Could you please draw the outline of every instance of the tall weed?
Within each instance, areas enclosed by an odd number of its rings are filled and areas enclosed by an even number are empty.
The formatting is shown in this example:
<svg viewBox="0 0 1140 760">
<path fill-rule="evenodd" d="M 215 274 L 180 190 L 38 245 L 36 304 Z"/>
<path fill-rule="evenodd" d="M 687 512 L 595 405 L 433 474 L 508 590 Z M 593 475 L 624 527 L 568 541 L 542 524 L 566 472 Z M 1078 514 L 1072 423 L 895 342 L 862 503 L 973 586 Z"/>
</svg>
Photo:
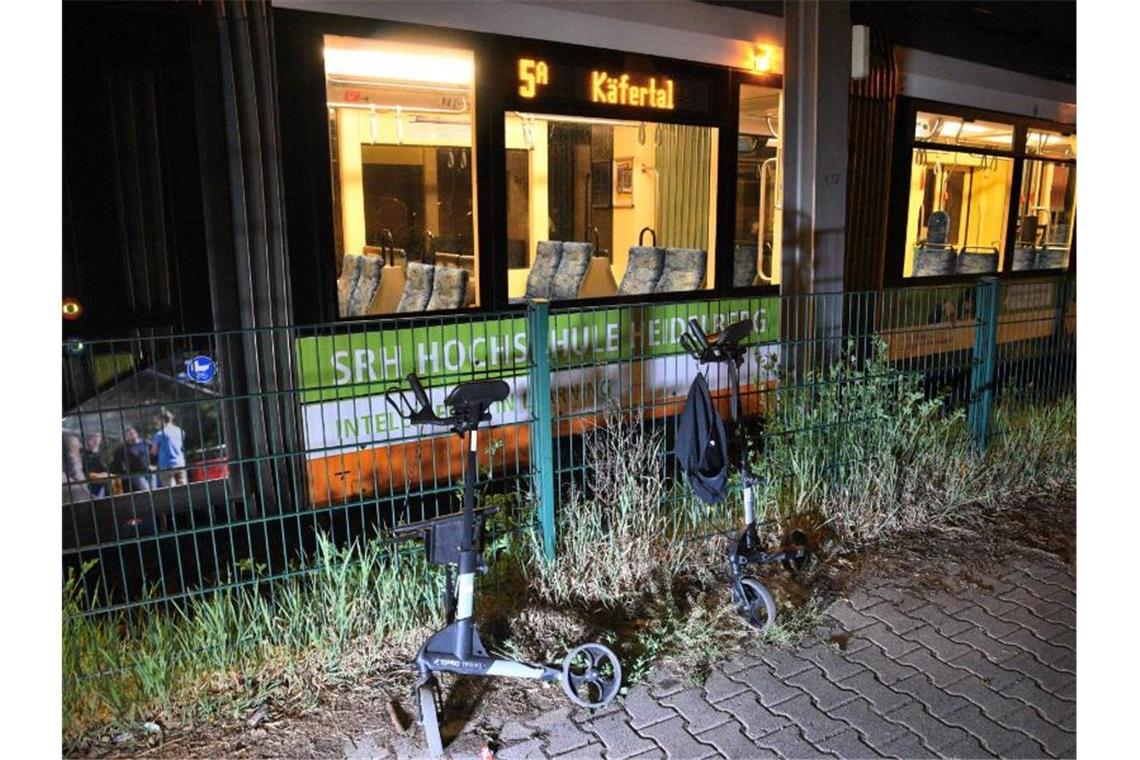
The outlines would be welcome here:
<svg viewBox="0 0 1140 760">
<path fill-rule="evenodd" d="M 1075 404 L 1071 398 L 1051 404 L 1012 408 L 996 407 L 992 423 L 996 434 L 986 453 L 979 453 L 970 438 L 964 409 L 950 409 L 942 398 L 924 393 L 922 374 L 899 370 L 889 363 L 885 344 L 879 340 L 867 361 L 860 364 L 852 352 L 822 373 L 809 375 L 797 383 L 786 383 L 752 453 L 753 468 L 760 474 L 759 498 L 770 514 L 782 517 L 817 516 L 843 548 L 852 549 L 871 543 L 892 532 L 936 524 L 965 513 L 979 505 L 997 506 L 1004 497 L 1071 482 L 1075 471 Z"/>
<path fill-rule="evenodd" d="M 586 483 L 571 485 L 558 513 L 556 559 L 546 562 L 536 535 L 529 567 L 533 587 L 540 599 L 555 604 L 613 607 L 628 605 L 643 599 L 670 593 L 674 578 L 684 566 L 689 548 L 677 533 L 675 515 L 669 504 L 662 431 L 648 431 L 637 421 L 611 408 L 606 412 L 604 424 L 590 431 L 586 447 Z"/>
</svg>

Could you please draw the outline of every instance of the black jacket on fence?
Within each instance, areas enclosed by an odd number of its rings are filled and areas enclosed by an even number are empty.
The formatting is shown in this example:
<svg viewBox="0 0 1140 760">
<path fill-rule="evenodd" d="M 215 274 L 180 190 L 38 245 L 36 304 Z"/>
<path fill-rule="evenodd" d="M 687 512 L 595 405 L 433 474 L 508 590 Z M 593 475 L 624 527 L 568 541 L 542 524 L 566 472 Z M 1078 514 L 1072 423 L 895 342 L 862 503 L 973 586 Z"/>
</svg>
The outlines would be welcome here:
<svg viewBox="0 0 1140 760">
<path fill-rule="evenodd" d="M 728 467 L 727 440 L 724 424 L 713 403 L 705 377 L 699 372 L 690 388 L 677 430 L 674 452 L 681 470 L 685 473 L 694 492 L 707 504 L 717 504 L 727 497 Z"/>
</svg>

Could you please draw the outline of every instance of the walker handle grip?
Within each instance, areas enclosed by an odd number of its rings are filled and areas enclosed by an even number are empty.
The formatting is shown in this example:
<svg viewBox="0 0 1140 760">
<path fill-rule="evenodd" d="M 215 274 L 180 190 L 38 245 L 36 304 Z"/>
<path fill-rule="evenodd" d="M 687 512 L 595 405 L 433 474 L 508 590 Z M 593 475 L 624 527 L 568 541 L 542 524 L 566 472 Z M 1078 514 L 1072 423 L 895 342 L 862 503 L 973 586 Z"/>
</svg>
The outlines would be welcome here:
<svg viewBox="0 0 1140 760">
<path fill-rule="evenodd" d="M 431 406 L 430 399 L 427 394 L 417 375 L 413 372 L 408 374 L 406 378 L 417 401 L 421 408 L 421 411 L 426 410 L 431 412 Z"/>
<path fill-rule="evenodd" d="M 704 331 L 696 317 L 691 317 L 689 320 L 689 327 L 696 341 L 706 350 L 710 345 L 707 335 Z"/>
<path fill-rule="evenodd" d="M 680 342 L 683 348 L 694 358 L 700 360 L 703 352 L 697 341 L 687 331 L 680 336 Z"/>
</svg>

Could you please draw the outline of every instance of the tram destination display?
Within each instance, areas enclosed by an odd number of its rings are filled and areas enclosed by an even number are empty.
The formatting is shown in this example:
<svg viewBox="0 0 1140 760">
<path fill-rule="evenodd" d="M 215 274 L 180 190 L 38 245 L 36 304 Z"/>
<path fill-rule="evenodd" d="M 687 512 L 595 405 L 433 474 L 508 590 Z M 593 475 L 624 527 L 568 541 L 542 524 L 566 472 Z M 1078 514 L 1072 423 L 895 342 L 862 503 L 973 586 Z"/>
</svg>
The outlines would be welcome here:
<svg viewBox="0 0 1140 760">
<path fill-rule="evenodd" d="M 548 103 L 571 107 L 577 103 L 614 107 L 631 112 L 679 112 L 710 114 L 713 106 L 709 79 L 688 76 L 656 67 L 648 59 L 634 58 L 625 66 L 604 62 L 588 63 L 552 60 L 539 55 L 523 55 L 514 59 L 514 70 L 508 77 L 512 85 L 511 93 L 523 104 Z"/>
</svg>

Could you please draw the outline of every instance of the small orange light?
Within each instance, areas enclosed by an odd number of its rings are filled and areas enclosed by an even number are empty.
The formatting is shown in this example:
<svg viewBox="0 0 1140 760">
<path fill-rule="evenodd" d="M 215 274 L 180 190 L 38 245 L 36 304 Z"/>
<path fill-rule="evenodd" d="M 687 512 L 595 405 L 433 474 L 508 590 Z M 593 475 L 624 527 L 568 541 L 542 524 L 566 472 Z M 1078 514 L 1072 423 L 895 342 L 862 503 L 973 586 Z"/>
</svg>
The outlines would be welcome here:
<svg viewBox="0 0 1140 760">
<path fill-rule="evenodd" d="M 68 297 L 63 299 L 62 306 L 62 310 L 63 318 L 70 321 L 78 319 L 82 314 L 83 308 L 80 302 L 73 298 Z"/>
<path fill-rule="evenodd" d="M 771 49 L 763 45 L 757 45 L 754 59 L 754 70 L 758 73 L 768 73 L 772 71 L 773 65 L 773 55 Z"/>
</svg>

